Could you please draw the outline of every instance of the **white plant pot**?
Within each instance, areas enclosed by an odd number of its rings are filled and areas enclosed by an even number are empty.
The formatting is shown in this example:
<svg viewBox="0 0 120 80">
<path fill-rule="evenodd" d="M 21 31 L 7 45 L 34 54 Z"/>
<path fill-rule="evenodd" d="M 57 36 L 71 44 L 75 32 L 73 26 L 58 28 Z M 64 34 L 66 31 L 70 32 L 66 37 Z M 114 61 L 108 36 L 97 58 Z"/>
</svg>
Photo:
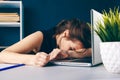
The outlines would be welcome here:
<svg viewBox="0 0 120 80">
<path fill-rule="evenodd" d="M 100 50 L 101 56 L 104 66 L 108 72 L 116 73 L 120 73 L 120 42 L 103 42 L 101 43 L 100 44 Z"/>
</svg>

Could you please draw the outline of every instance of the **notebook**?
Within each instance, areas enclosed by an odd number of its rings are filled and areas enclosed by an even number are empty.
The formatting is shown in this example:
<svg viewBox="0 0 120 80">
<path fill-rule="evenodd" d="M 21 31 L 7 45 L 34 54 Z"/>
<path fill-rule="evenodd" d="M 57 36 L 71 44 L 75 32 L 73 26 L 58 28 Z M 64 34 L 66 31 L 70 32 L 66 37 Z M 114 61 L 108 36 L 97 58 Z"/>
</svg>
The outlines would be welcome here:
<svg viewBox="0 0 120 80">
<path fill-rule="evenodd" d="M 100 39 L 93 29 L 93 26 L 95 29 L 97 21 L 100 20 L 102 21 L 102 14 L 97 11 L 93 9 L 90 10 L 91 18 L 91 27 L 92 25 L 91 32 L 91 39 L 92 49 L 91 47 L 92 51 L 91 49 L 92 53 L 91 57 L 87 58 L 77 59 L 70 59 L 58 60 L 54 60 L 50 62 L 54 64 L 56 65 L 69 66 L 94 66 L 98 64 L 102 63 L 101 57 L 100 54 L 100 50 L 99 43 L 102 41 Z"/>
</svg>

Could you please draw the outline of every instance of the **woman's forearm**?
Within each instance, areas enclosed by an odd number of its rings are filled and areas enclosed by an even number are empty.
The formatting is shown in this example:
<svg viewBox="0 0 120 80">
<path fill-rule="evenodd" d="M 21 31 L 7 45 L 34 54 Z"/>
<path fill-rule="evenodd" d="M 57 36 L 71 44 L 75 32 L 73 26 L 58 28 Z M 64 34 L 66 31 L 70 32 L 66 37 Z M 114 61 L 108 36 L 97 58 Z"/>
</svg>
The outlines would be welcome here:
<svg viewBox="0 0 120 80">
<path fill-rule="evenodd" d="M 0 54 L 0 63 L 20 63 L 28 65 L 31 65 L 32 63 L 31 59 L 33 59 L 34 55 L 23 54 L 11 52 L 9 51 L 2 51 Z"/>
</svg>

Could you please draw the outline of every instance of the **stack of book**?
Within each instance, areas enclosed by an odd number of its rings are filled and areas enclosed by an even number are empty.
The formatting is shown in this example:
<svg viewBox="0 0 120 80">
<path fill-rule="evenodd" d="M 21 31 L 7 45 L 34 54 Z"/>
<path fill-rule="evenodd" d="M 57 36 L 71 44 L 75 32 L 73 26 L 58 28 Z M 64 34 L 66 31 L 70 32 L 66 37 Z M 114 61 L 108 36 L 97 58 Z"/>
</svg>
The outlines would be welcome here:
<svg viewBox="0 0 120 80">
<path fill-rule="evenodd" d="M 20 17 L 19 17 L 18 13 L 0 13 L 0 22 L 19 22 L 20 21 Z"/>
</svg>

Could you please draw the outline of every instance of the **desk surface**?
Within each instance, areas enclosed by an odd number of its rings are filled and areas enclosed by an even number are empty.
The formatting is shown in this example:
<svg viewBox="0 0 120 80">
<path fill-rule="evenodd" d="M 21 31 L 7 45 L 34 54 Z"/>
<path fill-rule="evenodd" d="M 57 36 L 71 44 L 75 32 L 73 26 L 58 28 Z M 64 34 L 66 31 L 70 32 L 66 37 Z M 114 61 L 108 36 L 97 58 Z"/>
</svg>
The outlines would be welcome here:
<svg viewBox="0 0 120 80">
<path fill-rule="evenodd" d="M 120 80 L 120 74 L 114 74 L 107 72 L 103 65 L 98 65 L 100 66 L 92 67 L 76 67 L 60 66 L 54 66 L 42 67 L 38 68 L 40 67 L 24 66 L 15 68 L 3 71 L 0 72 L 0 80 Z"/>
</svg>

